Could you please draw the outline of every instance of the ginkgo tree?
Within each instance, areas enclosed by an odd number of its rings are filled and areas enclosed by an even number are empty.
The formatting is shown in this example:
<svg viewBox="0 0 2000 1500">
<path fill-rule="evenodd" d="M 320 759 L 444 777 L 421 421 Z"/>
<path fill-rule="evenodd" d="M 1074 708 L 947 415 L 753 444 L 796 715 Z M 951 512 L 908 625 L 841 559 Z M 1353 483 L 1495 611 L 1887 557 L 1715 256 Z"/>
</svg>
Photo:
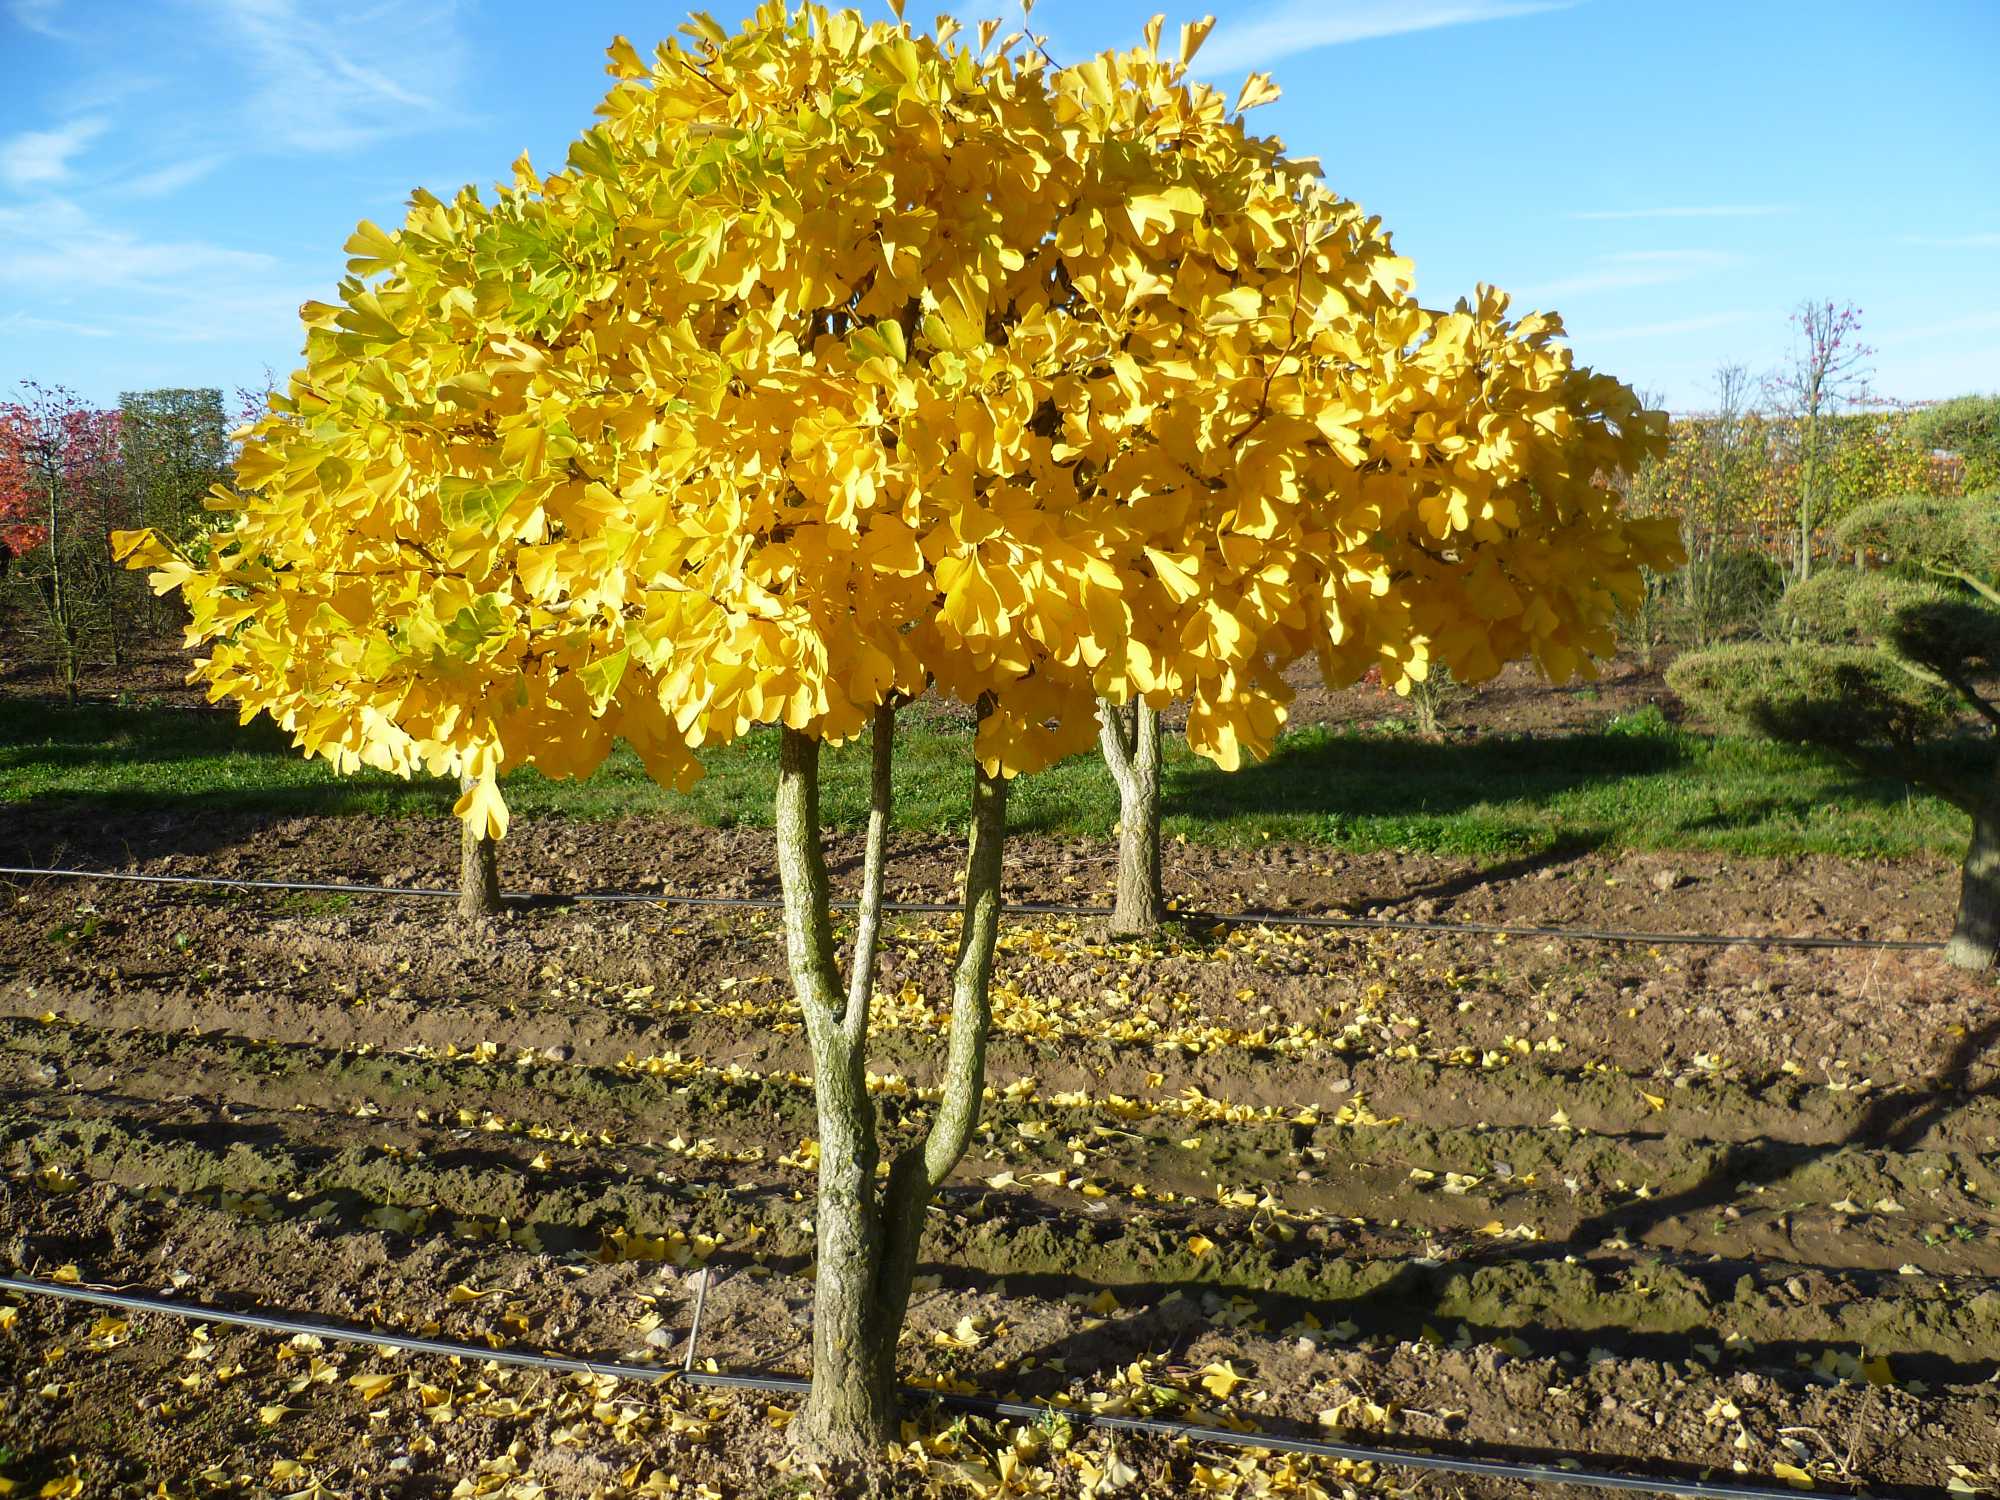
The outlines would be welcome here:
<svg viewBox="0 0 2000 1500">
<path fill-rule="evenodd" d="M 222 534 L 199 562 L 150 537 L 125 538 L 131 561 L 186 599 L 197 678 L 336 764 L 465 776 L 458 812 L 475 834 L 505 835 L 504 770 L 586 774 L 622 738 L 663 784 L 686 787 L 701 771 L 694 752 L 775 725 L 781 743 L 775 814 L 791 978 L 814 1060 L 819 1158 L 812 1392 L 792 1431 L 816 1455 L 868 1455 L 893 1428 L 897 1348 L 928 1205 L 972 1140 L 980 1109 L 1009 780 L 1092 745 L 1099 702 L 1186 702 L 1189 745 L 1226 769 L 1267 751 L 1285 715 L 1287 663 L 1315 653 L 1329 677 L 1416 678 L 1435 660 L 1470 678 L 1523 651 L 1561 678 L 1609 646 L 1613 606 L 1672 553 L 1671 525 L 1623 519 L 1607 477 L 1634 468 L 1661 425 L 1622 384 L 1574 365 L 1554 317 L 1512 318 L 1494 290 L 1445 313 L 1421 307 L 1382 227 L 1243 120 L 1277 91 L 1259 74 L 1231 101 L 1188 74 L 1208 21 L 1064 68 L 989 24 L 970 37 L 772 0 L 734 34 L 700 15 L 648 59 L 621 38 L 609 53 L 614 85 L 562 171 L 541 175 L 523 158 L 493 196 L 416 194 L 400 232 L 362 224 L 336 301 L 306 305 L 306 363 L 245 443 Z M 976 706 L 963 912 L 935 1115 L 885 1141 L 864 1082 L 898 707 L 929 691 Z M 867 733 L 874 767 L 860 912 L 841 973 L 817 812 L 820 746 Z"/>
</svg>

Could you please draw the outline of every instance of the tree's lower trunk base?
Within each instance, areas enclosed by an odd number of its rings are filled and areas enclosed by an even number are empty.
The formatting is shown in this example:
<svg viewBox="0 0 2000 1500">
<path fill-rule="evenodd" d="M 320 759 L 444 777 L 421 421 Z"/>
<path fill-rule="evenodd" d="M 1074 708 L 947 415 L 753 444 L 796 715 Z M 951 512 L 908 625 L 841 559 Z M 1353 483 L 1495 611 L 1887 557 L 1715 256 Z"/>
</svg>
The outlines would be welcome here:
<svg viewBox="0 0 2000 1500">
<path fill-rule="evenodd" d="M 1956 967 L 1976 971 L 1985 971 L 2000 967 L 2000 946 L 1991 934 L 1982 938 L 1976 935 L 1955 933 L 1946 948 L 1946 960 Z"/>
<path fill-rule="evenodd" d="M 893 1403 L 887 1413 L 854 1410 L 853 1403 L 836 1401 L 831 1409 L 821 1409 L 816 1386 L 806 1405 L 786 1431 L 786 1440 L 793 1455 L 820 1464 L 868 1467 L 884 1462 L 886 1446 L 898 1436 Z"/>
<path fill-rule="evenodd" d="M 1121 891 L 1115 900 L 1113 912 L 1105 921 L 1103 929 L 1105 935 L 1113 938 L 1144 938 L 1156 935 L 1166 918 L 1166 912 L 1158 903 L 1145 896 L 1128 900 Z"/>
<path fill-rule="evenodd" d="M 461 872 L 458 911 L 462 919 L 476 920 L 496 916 L 501 909 L 496 840 L 476 835 L 469 826 L 461 828 Z"/>
<path fill-rule="evenodd" d="M 1947 961 L 1960 968 L 1984 972 L 2000 965 L 2000 798 L 1975 814 L 1972 838 L 1962 870 L 1961 894 L 1954 931 L 1946 951 Z"/>
</svg>

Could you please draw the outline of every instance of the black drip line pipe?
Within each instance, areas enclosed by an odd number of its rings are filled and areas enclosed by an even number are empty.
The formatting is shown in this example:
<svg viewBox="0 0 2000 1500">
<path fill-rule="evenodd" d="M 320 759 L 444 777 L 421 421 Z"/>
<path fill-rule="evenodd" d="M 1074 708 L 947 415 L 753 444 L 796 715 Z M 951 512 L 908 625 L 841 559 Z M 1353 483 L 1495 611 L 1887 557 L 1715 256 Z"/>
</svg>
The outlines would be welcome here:
<svg viewBox="0 0 2000 1500">
<path fill-rule="evenodd" d="M 1175 919 L 1213 926 L 1295 927 L 1640 944 L 1894 951 L 1931 951 L 1946 946 L 1939 941 L 1870 939 L 1860 937 L 1676 933 L 1594 928 L 1558 928 L 1472 922 L 1451 922 L 1262 911 L 1219 913 L 1194 910 L 1174 912 Z M 74 869 L 0 866 L 0 877 L 71 879 L 155 885 L 416 898 L 458 899 L 457 889 L 203 876 L 177 876 Z M 534 893 L 504 892 L 502 900 L 518 903 L 673 905 L 725 909 L 782 909 L 779 897 L 705 897 L 639 892 Z M 1108 908 L 1008 902 L 1002 913 L 1084 919 L 1111 915 Z M 962 910 L 958 903 L 883 901 L 883 911 L 907 914 L 951 914 Z M 832 902 L 836 909 L 854 910 L 855 901 Z"/>
<path fill-rule="evenodd" d="M 1667 1479 L 1614 1471 L 1553 1465 L 1403 1451 L 1213 1427 L 1164 1419 L 1116 1415 L 1075 1408 L 905 1387 L 901 1397 L 912 1405 L 933 1402 L 952 1410 L 1030 1422 L 1059 1418 L 1093 1427 L 1240 1450 L 1282 1452 L 1305 1457 L 1429 1471 L 1467 1477 L 1679 1496 L 1692 1500 L 1797 1500 L 1796 1490 Z M 584 1359 L 515 1348 L 492 1348 L 261 1312 L 239 1312 L 81 1286 L 0 1275 L 0 1291 L 55 1298 L 202 1323 L 220 1323 L 289 1336 L 304 1335 L 471 1361 L 649 1382 L 674 1378 L 702 1387 L 803 1396 L 811 1386 L 804 1378 L 694 1369 L 695 1345 L 709 1277 L 702 1271 L 683 1365 L 680 1369 Z"/>
</svg>

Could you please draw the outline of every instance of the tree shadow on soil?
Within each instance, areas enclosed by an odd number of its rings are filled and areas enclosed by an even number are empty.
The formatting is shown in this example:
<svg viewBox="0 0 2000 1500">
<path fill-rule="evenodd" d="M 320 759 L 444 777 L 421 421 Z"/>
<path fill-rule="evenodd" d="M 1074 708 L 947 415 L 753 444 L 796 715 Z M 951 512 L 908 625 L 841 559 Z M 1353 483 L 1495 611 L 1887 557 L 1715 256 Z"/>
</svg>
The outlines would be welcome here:
<svg viewBox="0 0 2000 1500">
<path fill-rule="evenodd" d="M 1795 1145 L 1785 1152 L 1772 1151 L 1758 1140 L 1731 1142 L 1710 1174 L 1684 1190 L 1663 1197 L 1623 1204 L 1578 1223 L 1571 1236 L 1571 1244 L 1589 1247 L 1617 1234 L 1634 1239 L 1678 1217 L 1719 1209 L 1737 1200 L 1742 1192 L 1789 1177 L 1803 1167 L 1850 1150 L 1911 1151 L 1931 1129 L 1977 1098 L 2000 1096 L 2000 1069 L 1976 1088 L 1970 1087 L 1974 1063 L 2000 1039 L 2000 1017 L 1961 1037 L 1939 1072 L 1931 1076 L 1923 1089 L 1877 1094 L 1849 1134 L 1830 1141 Z"/>
<path fill-rule="evenodd" d="M 2000 1018 L 1965 1035 L 1922 1089 L 1876 1096 L 1848 1134 L 1826 1143 L 1778 1143 L 1756 1140 L 1732 1143 L 1700 1183 L 1664 1198 L 1632 1202 L 1579 1221 L 1566 1237 L 1517 1249 L 1485 1248 L 1439 1266 L 1404 1260 L 1386 1280 L 1352 1296 L 1297 1296 L 1265 1290 L 1281 1267 L 1267 1264 L 1259 1275 L 1233 1277 L 1226 1262 L 1203 1278 L 1126 1283 L 1111 1289 L 1132 1316 L 1028 1351 L 1032 1359 L 1067 1363 L 1070 1370 L 1104 1368 L 1144 1353 L 1179 1355 L 1212 1326 L 1201 1306 L 1203 1297 L 1249 1303 L 1274 1329 L 1312 1314 L 1323 1328 L 1352 1325 L 1350 1339 L 1451 1340 L 1474 1348 L 1504 1338 L 1520 1339 L 1533 1357 L 1566 1357 L 1573 1367 L 1598 1345 L 1620 1356 L 1676 1365 L 1696 1359 L 1698 1344 L 1720 1344 L 1720 1333 L 1711 1327 L 1659 1330 L 1611 1325 L 1572 1330 L 1438 1315 L 1450 1279 L 1510 1263 L 1573 1262 L 1598 1275 L 1642 1268 L 1646 1262 L 1609 1256 L 1606 1240 L 1621 1239 L 1700 1287 L 1699 1300 L 1724 1306 L 1748 1287 L 1772 1296 L 1781 1280 L 1815 1272 L 1892 1283 L 1897 1273 L 1787 1261 L 1765 1265 L 1753 1258 L 1676 1258 L 1640 1243 L 1646 1233 L 1678 1217 L 1720 1210 L 1749 1189 L 1783 1179 L 1814 1162 L 1854 1148 L 1908 1151 L 1974 1099 L 2000 1096 L 2000 1072 L 1973 1086 L 1974 1066 L 2000 1039 Z M 1871 1344 L 1866 1354 L 1891 1358 L 1898 1379 L 1973 1385 L 1995 1375 L 1996 1359 L 1962 1359 L 1932 1349 Z M 1800 1338 L 1761 1341 L 1729 1361 L 1784 1378 L 1830 1354 L 1855 1355 L 1854 1339 Z M 1099 1283 L 1059 1273 L 1009 1275 L 1009 1287 L 1049 1298 L 1095 1295 Z M 1566 1455 L 1544 1447 L 1460 1447 L 1425 1434 L 1420 1439 L 1428 1451 L 1545 1461 Z M 952 1286 L 971 1292 L 983 1287 L 980 1274 L 940 1264 L 927 1267 Z M 1699 1467 L 1648 1459 L 1659 1473 L 1694 1475 Z M 989 1195 L 978 1208 L 984 1220 L 1006 1211 Z M 1181 1314 L 1163 1320 L 1159 1308 L 1179 1293 Z"/>
<path fill-rule="evenodd" d="M 1338 904 L 1335 909 L 1354 915 L 1384 904 L 1396 905 L 1423 901 L 1446 902 L 1482 888 L 1528 878 L 1574 863 L 1601 849 L 1609 840 L 1601 833 L 1560 836 L 1546 848 L 1490 864 L 1483 864 L 1432 882 L 1413 886 L 1401 892 L 1357 897 Z"/>
</svg>

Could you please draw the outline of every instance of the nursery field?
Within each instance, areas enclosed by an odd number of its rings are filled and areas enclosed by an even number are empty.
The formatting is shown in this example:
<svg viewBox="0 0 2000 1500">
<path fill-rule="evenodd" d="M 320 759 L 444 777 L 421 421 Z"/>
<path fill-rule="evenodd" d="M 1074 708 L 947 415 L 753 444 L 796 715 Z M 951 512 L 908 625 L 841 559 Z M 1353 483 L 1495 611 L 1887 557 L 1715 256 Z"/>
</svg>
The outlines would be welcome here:
<svg viewBox="0 0 2000 1500">
<path fill-rule="evenodd" d="M 1155 943 L 1108 945 L 1078 921 L 1018 913 L 1003 927 L 987 1105 L 978 1140 L 934 1208 L 902 1363 L 922 1383 L 1382 1446 L 1838 1490 L 2000 1492 L 2000 994 L 1923 951 L 1686 946 L 1186 923 Z M 505 848 L 508 883 L 548 890 L 483 931 L 458 928 L 446 902 L 17 881 L 0 916 L 0 1238 L 6 1272 L 585 1357 L 680 1365 L 701 1271 L 709 1275 L 697 1358 L 724 1370 L 804 1373 L 814 1149 L 810 1086 L 772 910 L 570 904 L 560 893 L 647 886 L 666 895 L 769 894 L 767 834 L 637 817 L 525 819 Z M 818 1494 L 782 1442 L 793 1399 L 513 1369 L 18 1298 L 0 1298 L 0 1471 L 16 1493 L 687 1494 Z M 1937 937 L 1956 885 L 1951 861 L 1555 848 L 1501 862 L 1274 840 L 1174 847 L 1170 887 L 1205 906 L 1685 931 Z M 916 1410 L 890 1494 L 1521 1494 L 1519 1487 Z M 448 886 L 456 839 L 435 817 L 282 818 L 190 807 L 155 815 L 125 841 L 135 869 Z M 911 914 L 890 929 L 876 1011 L 875 1086 L 892 1142 L 917 1118 L 939 1053 L 956 918 Z M 1094 839 L 1023 836 L 1009 845 L 1009 900 L 1091 905 L 1110 883 L 1110 848 Z M 23 802 L 0 816 L 22 857 L 123 863 L 110 823 Z M 913 833 L 895 851 L 892 897 L 950 900 L 960 844 Z M 859 841 L 835 838 L 835 879 L 853 881 Z"/>
</svg>

